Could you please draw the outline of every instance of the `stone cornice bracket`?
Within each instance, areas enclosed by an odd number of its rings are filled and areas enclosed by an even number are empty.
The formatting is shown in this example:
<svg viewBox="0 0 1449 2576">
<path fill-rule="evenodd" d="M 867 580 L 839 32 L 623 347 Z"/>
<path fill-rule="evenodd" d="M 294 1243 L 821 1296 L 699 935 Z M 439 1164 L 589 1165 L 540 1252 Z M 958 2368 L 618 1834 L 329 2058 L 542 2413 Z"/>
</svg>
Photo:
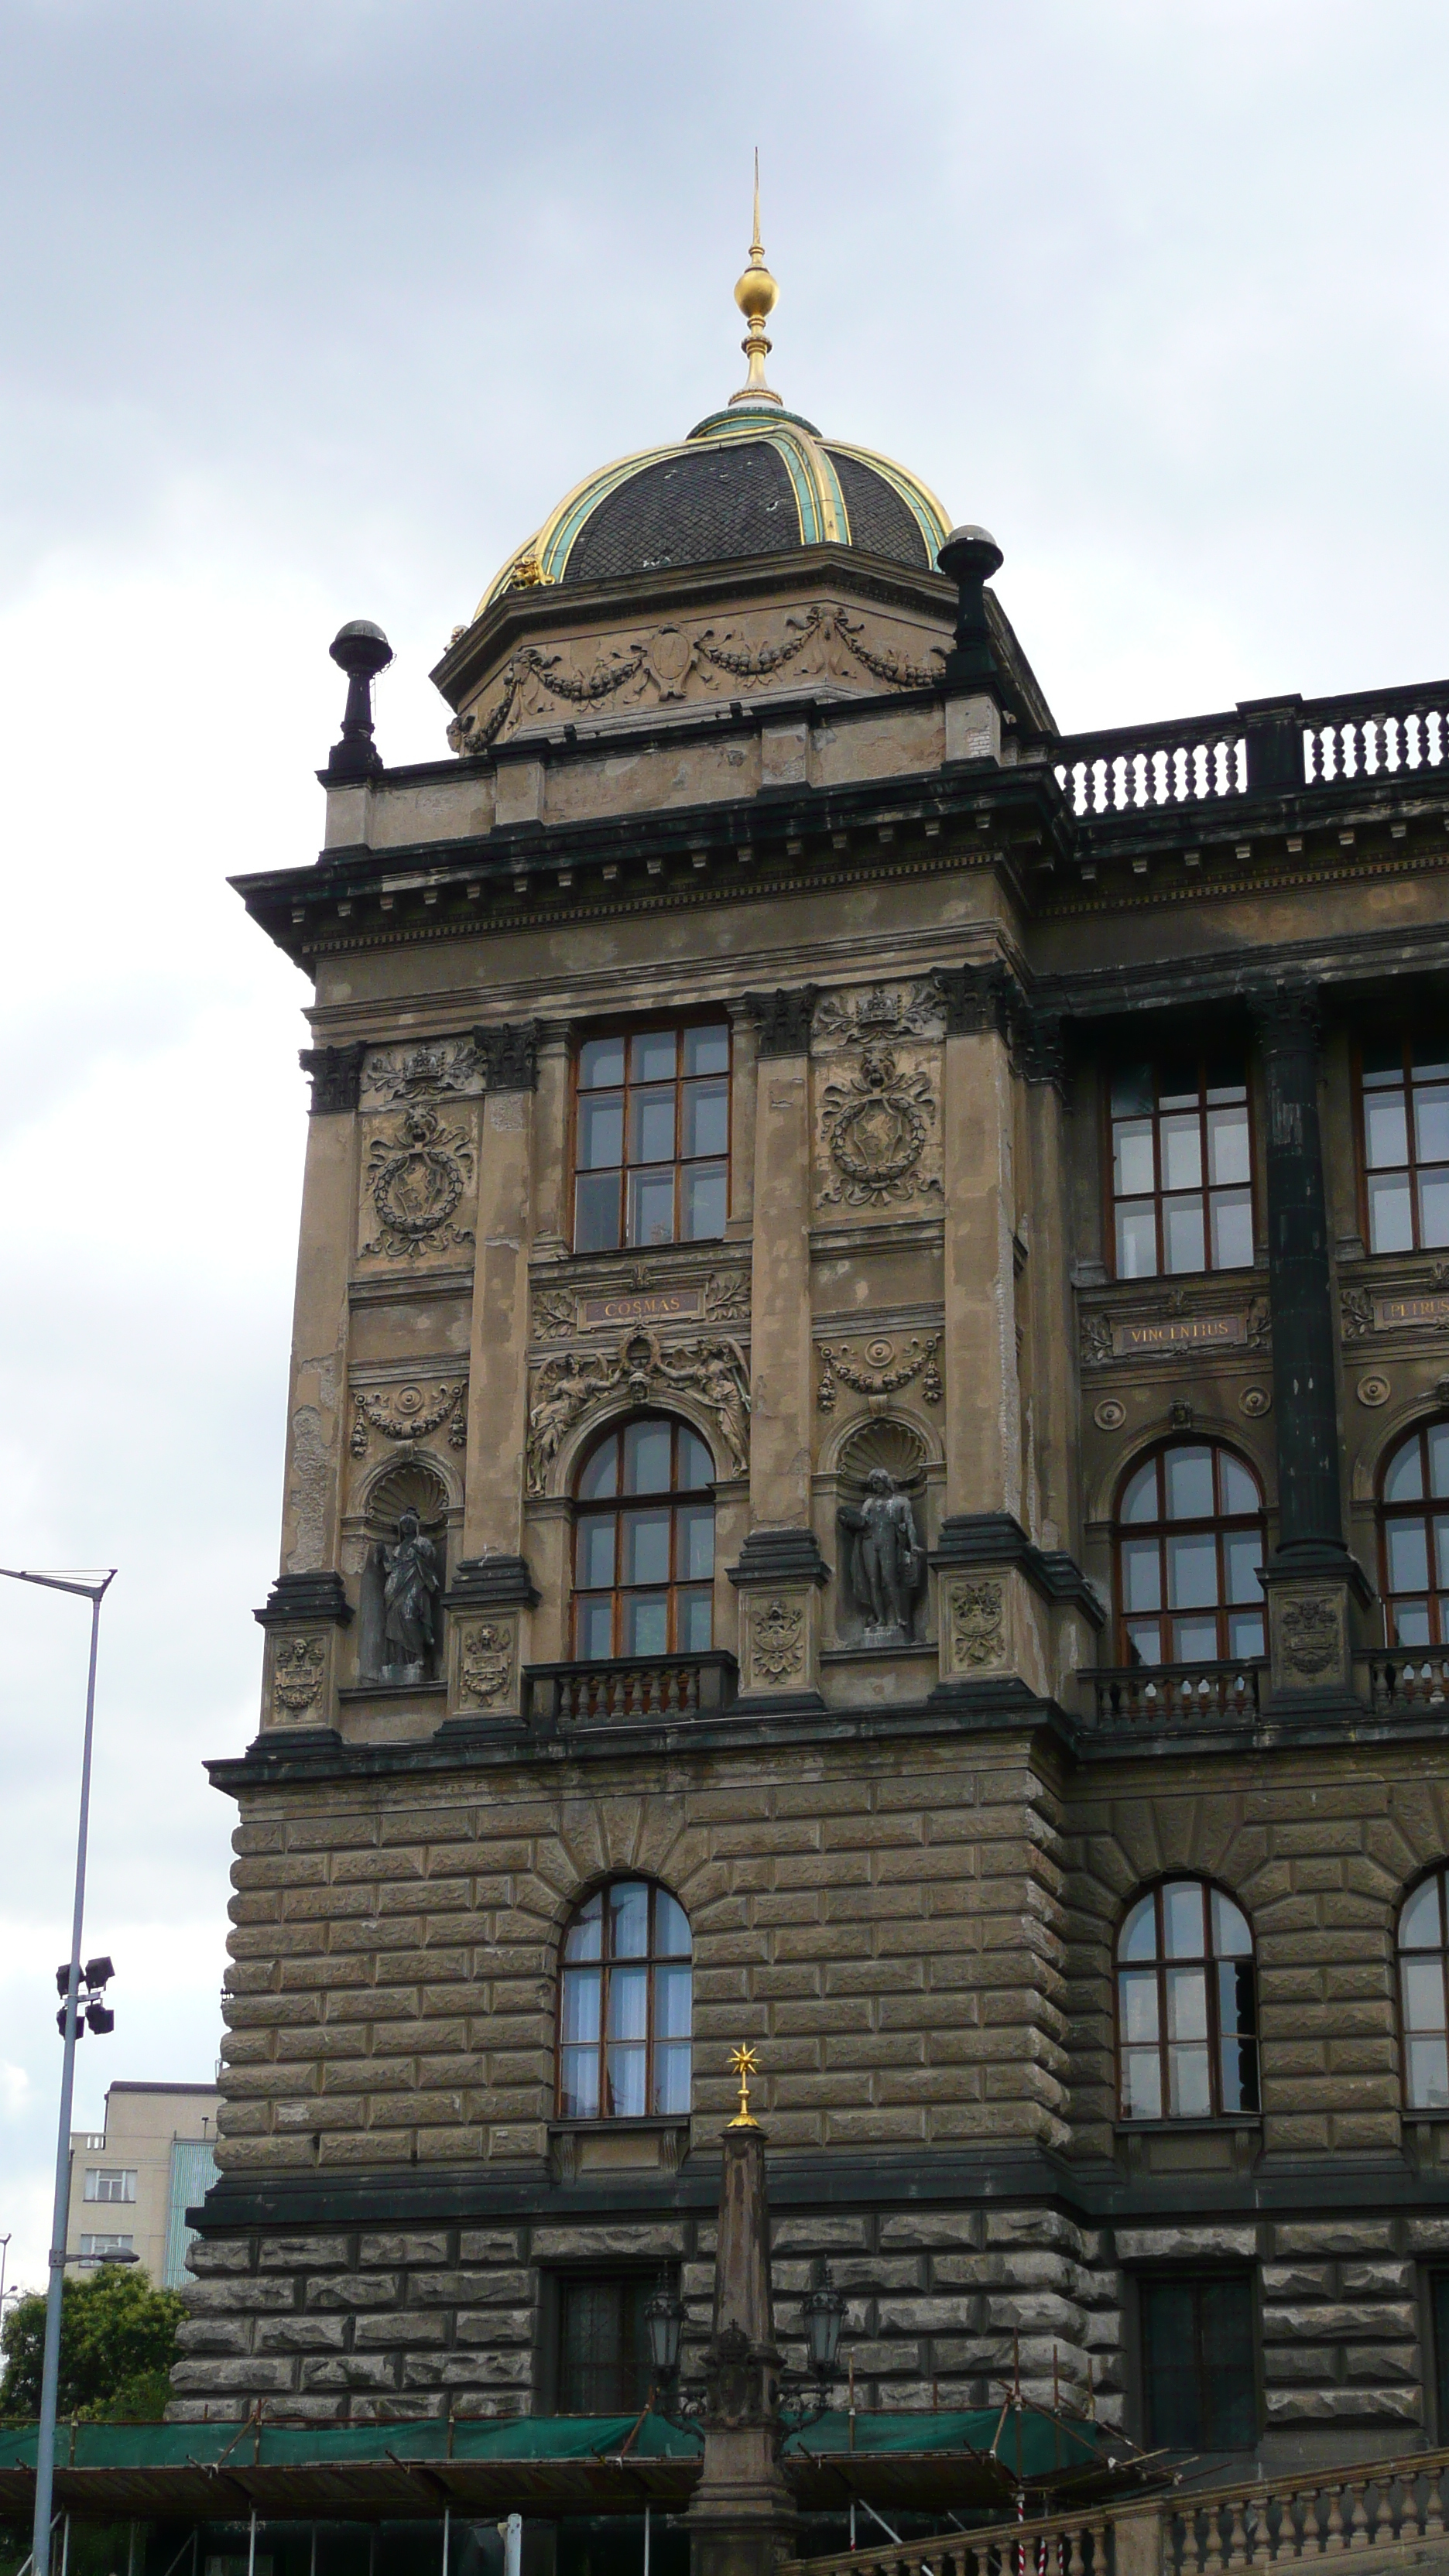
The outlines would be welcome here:
<svg viewBox="0 0 1449 2576">
<path fill-rule="evenodd" d="M 807 1582 L 821 1587 L 830 1579 L 830 1572 L 811 1529 L 778 1527 L 751 1530 L 746 1537 L 738 1563 L 727 1571 L 730 1582 L 737 1588 L 748 1589 L 756 1585 L 777 1585 L 783 1582 Z"/>
<path fill-rule="evenodd" d="M 1065 1023 L 1059 1013 L 1024 1005 L 1016 1016 L 1016 1049 L 1021 1069 L 1028 1083 L 1049 1085 L 1065 1096 L 1067 1085 L 1067 1068 Z"/>
<path fill-rule="evenodd" d="M 254 1617 L 265 1629 L 311 1623 L 349 1625 L 354 1615 L 339 1573 L 327 1569 L 301 1574 L 279 1574 L 264 1606 L 254 1611 Z"/>
<path fill-rule="evenodd" d="M 743 1007 L 755 1025 L 758 1055 L 762 1059 L 808 1056 L 814 1010 L 821 988 L 814 983 L 771 993 L 751 992 L 742 997 Z"/>
<path fill-rule="evenodd" d="M 928 1562 L 935 1571 L 992 1566 L 1017 1566 L 1040 1595 L 1050 1602 L 1073 1604 L 1096 1631 L 1104 1625 L 1105 1611 L 1097 1592 L 1067 1551 L 1039 1549 L 1010 1512 L 952 1515 L 941 1523 L 936 1548 L 928 1553 Z"/>
<path fill-rule="evenodd" d="M 537 1019 L 480 1027 L 473 1032 L 473 1043 L 484 1071 L 487 1092 L 526 1092 L 537 1088 L 538 1053 L 543 1026 Z"/>
<path fill-rule="evenodd" d="M 310 1115 L 355 1113 L 358 1109 L 366 1043 L 360 1041 L 346 1046 L 326 1046 L 300 1050 L 299 1061 L 311 1084 Z"/>
<path fill-rule="evenodd" d="M 450 1610 L 536 1606 L 541 1597 L 532 1579 L 527 1560 L 519 1555 L 499 1553 L 483 1557 L 461 1560 L 455 1568 L 452 1585 L 443 1598 L 443 1608 Z"/>
<path fill-rule="evenodd" d="M 1025 1002 L 1018 983 L 1008 967 L 998 961 L 982 966 L 966 965 L 935 970 L 934 980 L 940 992 L 947 1036 L 977 1035 L 993 1031 L 1010 1044 L 1018 1018 L 1025 1012 Z"/>
</svg>

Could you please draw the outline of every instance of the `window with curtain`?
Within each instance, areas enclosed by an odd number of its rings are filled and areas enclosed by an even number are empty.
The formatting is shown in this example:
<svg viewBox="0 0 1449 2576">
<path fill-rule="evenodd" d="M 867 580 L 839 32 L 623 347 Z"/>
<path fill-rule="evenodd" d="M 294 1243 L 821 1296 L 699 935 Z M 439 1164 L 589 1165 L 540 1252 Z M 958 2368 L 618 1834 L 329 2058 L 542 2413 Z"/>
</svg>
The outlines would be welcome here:
<svg viewBox="0 0 1449 2576">
<path fill-rule="evenodd" d="M 1446 1969 L 1449 1965 L 1449 1913 L 1445 1913 L 1449 1874 L 1441 1867 L 1417 1886 L 1405 1900 L 1399 1916 L 1397 1940 L 1399 1984 L 1404 2046 L 1405 2099 L 1410 2110 L 1449 2111 L 1449 2015 L 1446 2011 Z"/>
<path fill-rule="evenodd" d="M 579 1253 L 722 1237 L 728 1212 L 730 1030 L 727 1022 L 710 1020 L 598 1035 L 581 1042 L 575 1068 L 573 1249 Z"/>
<path fill-rule="evenodd" d="M 576 1912 L 565 1934 L 560 1981 L 558 2103 L 561 2117 L 583 2119 L 687 2115 L 691 2098 L 692 1938 L 685 1910 L 665 1888 L 641 1879 L 618 1879 L 595 1891 Z"/>
<path fill-rule="evenodd" d="M 1240 1055 L 1185 1055 L 1117 1067 L 1110 1082 L 1111 1168 L 1111 1238 L 1115 1276 L 1125 1279 L 1249 1266 L 1254 1258 L 1251 1128 L 1245 1064 Z"/>
<path fill-rule="evenodd" d="M 705 1442 L 684 1422 L 662 1416 L 638 1418 L 609 1430 L 590 1450 L 575 1482 L 574 1653 L 579 1661 L 703 1652 L 712 1645 L 714 1546 L 713 1462 Z"/>
<path fill-rule="evenodd" d="M 559 2323 L 556 2404 L 561 2414 L 635 2414 L 647 2403 L 652 2376 L 645 2306 L 655 2287 L 655 2275 L 637 2272 L 560 2279 L 559 2286 Z"/>
<path fill-rule="evenodd" d="M 1360 1093 L 1368 1247 L 1372 1254 L 1449 1246 L 1449 1046 L 1442 1040 L 1397 1036 L 1378 1044 L 1365 1044 L 1359 1056 Z"/>
<path fill-rule="evenodd" d="M 1449 1421 L 1419 1426 L 1394 1448 L 1385 1465 L 1381 1482 L 1380 1529 L 1380 1575 L 1388 1644 L 1406 1648 L 1439 1646 L 1449 1642 Z"/>
<path fill-rule="evenodd" d="M 1117 1940 L 1117 2002 L 1120 2117 L 1127 2120 L 1222 2117 L 1257 2113 L 1260 2104 L 1253 1936 L 1243 1911 L 1224 1892 L 1199 1879 L 1178 1879 L 1156 1886 L 1132 1905 Z"/>
<path fill-rule="evenodd" d="M 1130 1666 L 1259 1659 L 1265 1654 L 1264 1602 L 1261 1581 L 1266 1529 L 1262 1491 L 1252 1468 L 1220 1443 L 1177 1443 L 1156 1452 L 1129 1474 L 1121 1493 L 1115 1530 L 1119 1661 Z"/>
</svg>

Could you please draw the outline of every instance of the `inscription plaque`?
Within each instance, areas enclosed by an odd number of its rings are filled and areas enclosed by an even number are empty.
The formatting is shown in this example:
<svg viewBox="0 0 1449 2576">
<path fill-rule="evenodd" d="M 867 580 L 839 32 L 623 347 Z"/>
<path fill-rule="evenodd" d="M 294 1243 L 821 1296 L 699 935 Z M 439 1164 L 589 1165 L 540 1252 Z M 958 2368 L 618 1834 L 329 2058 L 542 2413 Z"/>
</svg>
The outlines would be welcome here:
<svg viewBox="0 0 1449 2576">
<path fill-rule="evenodd" d="M 623 1294 L 615 1296 L 587 1298 L 580 1302 L 579 1323 L 584 1329 L 637 1323 L 654 1323 L 680 1318 L 699 1318 L 704 1310 L 702 1292 L 697 1286 L 667 1291 Z"/>
<path fill-rule="evenodd" d="M 1244 1344 L 1247 1336 L 1246 1319 L 1241 1313 L 1199 1316 L 1175 1316 L 1143 1321 L 1114 1323 L 1112 1329 L 1113 1357 L 1125 1357 L 1173 1349 Z"/>
<path fill-rule="evenodd" d="M 1372 1299 L 1375 1330 L 1386 1331 L 1424 1325 L 1439 1327 L 1449 1326 L 1449 1294 L 1429 1294 L 1420 1295 L 1376 1296 Z"/>
</svg>

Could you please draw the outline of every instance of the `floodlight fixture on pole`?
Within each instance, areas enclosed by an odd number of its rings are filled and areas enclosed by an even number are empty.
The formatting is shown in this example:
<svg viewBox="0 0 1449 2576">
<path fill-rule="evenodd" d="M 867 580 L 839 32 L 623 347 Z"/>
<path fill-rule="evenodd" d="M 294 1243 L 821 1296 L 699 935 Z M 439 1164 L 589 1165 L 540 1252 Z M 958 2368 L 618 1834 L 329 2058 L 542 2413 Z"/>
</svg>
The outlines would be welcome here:
<svg viewBox="0 0 1449 2576">
<path fill-rule="evenodd" d="M 46 1571 L 0 1567 L 0 1576 L 90 1600 L 91 1628 L 82 1758 L 70 1954 L 61 2015 L 63 2058 L 57 2133 L 56 2173 L 47 2293 L 40 2415 L 37 2444 L 32 2576 L 49 2576 L 49 2567 L 62 2298 L 69 2205 L 70 2136 L 77 2029 L 81 2008 L 81 1957 L 100 1606 L 117 1569 Z M 93 2030 L 108 2028 L 112 2017 L 106 2013 Z M 99 1958 L 91 1964 L 110 1973 L 110 1962 Z"/>
</svg>

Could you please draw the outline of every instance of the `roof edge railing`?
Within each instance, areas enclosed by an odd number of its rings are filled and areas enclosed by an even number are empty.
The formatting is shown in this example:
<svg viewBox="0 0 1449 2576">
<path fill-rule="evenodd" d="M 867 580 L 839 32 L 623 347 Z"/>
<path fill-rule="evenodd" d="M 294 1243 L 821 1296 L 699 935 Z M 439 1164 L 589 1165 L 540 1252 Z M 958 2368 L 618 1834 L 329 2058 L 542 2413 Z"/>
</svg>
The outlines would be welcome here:
<svg viewBox="0 0 1449 2576">
<path fill-rule="evenodd" d="M 1073 813 L 1082 817 L 1214 802 L 1262 792 L 1280 792 L 1449 767 L 1449 680 L 1437 683 L 1306 700 L 1295 696 L 1242 703 L 1233 710 L 1061 737 L 1043 749 Z"/>
</svg>

